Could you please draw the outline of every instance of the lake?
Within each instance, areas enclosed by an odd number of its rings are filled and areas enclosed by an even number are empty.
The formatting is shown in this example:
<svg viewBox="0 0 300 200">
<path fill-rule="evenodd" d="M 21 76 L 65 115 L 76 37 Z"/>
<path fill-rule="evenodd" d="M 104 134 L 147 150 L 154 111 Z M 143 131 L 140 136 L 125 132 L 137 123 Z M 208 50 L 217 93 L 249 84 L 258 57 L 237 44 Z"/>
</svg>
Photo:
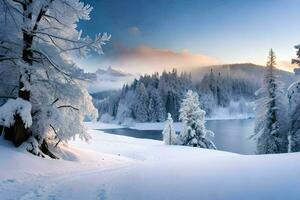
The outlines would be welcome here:
<svg viewBox="0 0 300 200">
<path fill-rule="evenodd" d="M 218 149 L 219 150 L 227 151 L 242 154 L 255 154 L 256 148 L 256 142 L 252 139 L 248 139 L 254 132 L 254 119 L 239 119 L 237 120 L 211 120 L 206 122 L 207 129 L 212 130 L 215 134 L 215 136 L 211 138 L 214 142 Z M 108 129 L 102 130 L 107 133 L 128 136 L 137 138 L 141 138 L 158 140 L 162 140 L 161 130 L 138 130 L 126 128 L 119 129 Z"/>
</svg>

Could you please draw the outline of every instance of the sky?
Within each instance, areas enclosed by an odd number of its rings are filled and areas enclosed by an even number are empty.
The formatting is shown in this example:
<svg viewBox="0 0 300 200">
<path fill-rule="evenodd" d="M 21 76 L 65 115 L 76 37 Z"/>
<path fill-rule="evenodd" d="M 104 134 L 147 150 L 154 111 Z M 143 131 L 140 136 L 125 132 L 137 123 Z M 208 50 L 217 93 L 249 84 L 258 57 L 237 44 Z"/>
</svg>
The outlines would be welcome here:
<svg viewBox="0 0 300 200">
<path fill-rule="evenodd" d="M 299 24 L 300 14 L 300 0 L 185 0 L 84 0 L 84 2 L 93 6 L 90 20 L 79 22 L 78 27 L 84 34 L 92 36 L 100 32 L 106 32 L 112 35 L 110 42 L 103 47 L 104 55 L 90 55 L 84 60 L 78 61 L 79 65 L 88 71 L 94 71 L 98 68 L 104 68 L 111 67 L 132 73 L 150 73 L 156 71 L 168 70 L 175 67 L 181 70 L 188 70 L 192 68 L 216 64 L 241 63 L 248 62 L 265 65 L 269 49 L 273 48 L 277 56 L 278 67 L 287 70 L 293 69 L 290 63 L 291 58 L 295 57 L 294 45 L 300 43 L 300 28 Z"/>
</svg>

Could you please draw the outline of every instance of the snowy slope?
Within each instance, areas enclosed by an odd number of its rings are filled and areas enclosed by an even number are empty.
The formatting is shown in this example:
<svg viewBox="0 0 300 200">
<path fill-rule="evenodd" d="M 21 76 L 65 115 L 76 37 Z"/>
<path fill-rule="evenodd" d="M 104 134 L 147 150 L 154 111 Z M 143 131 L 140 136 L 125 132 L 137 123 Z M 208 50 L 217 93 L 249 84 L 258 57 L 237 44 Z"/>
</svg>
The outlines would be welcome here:
<svg viewBox="0 0 300 200">
<path fill-rule="evenodd" d="M 203 200 L 210 199 L 214 200 L 223 199 L 251 200 L 262 199 L 282 199 L 297 200 L 300 194 L 300 153 L 291 154 L 248 156 L 218 151 L 179 146 L 166 146 L 160 141 L 132 138 L 107 134 L 101 131 L 90 130 L 93 140 L 88 144 L 77 140 L 69 144 L 74 147 L 68 149 L 71 161 L 42 159 L 12 148 L 2 140 L 0 144 L 0 162 L 1 166 L 0 177 L 0 199 L 96 199 L 100 200 L 111 199 L 115 200 L 124 199 L 132 200 L 153 199 L 199 199 Z"/>
</svg>

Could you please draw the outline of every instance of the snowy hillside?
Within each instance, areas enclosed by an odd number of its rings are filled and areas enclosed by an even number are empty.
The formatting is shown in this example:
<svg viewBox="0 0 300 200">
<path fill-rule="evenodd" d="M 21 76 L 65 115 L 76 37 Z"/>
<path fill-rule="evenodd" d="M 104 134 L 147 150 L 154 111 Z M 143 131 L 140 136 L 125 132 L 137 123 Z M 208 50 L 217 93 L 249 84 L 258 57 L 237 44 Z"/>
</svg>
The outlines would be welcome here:
<svg viewBox="0 0 300 200">
<path fill-rule="evenodd" d="M 0 150 L 3 154 L 0 158 L 1 167 L 0 178 L 0 192 L 2 200 L 13 199 L 31 200 L 40 199 L 65 199 L 130 200 L 137 199 L 141 200 L 168 199 L 177 200 L 181 199 L 224 200 L 240 199 L 247 200 L 272 199 L 277 200 L 285 199 L 296 200 L 300 194 L 298 187 L 300 183 L 299 166 L 300 168 L 300 153 L 272 155 L 255 155 L 247 156 L 225 152 L 180 146 L 168 146 L 159 141 L 143 139 L 139 139 L 107 134 L 101 131 L 90 130 L 93 140 L 88 144 L 79 140 L 70 143 L 68 147 L 63 147 L 66 160 L 43 159 L 24 152 L 20 149 L 11 148 L 7 142 L 1 140 Z M 102 124 L 93 124 L 94 128 L 104 128 Z M 108 125 L 104 125 L 108 128 L 118 128 Z"/>
<path fill-rule="evenodd" d="M 207 72 L 208 74 L 212 68 L 214 72 L 219 73 L 233 77 L 239 77 L 244 79 L 249 80 L 254 83 L 261 84 L 263 79 L 266 68 L 265 66 L 257 65 L 250 63 L 241 63 L 237 64 L 231 64 L 217 65 L 198 68 L 192 71 L 192 77 L 194 81 L 200 81 Z M 287 86 L 291 84 L 295 79 L 294 73 L 278 69 L 276 70 L 280 78 Z"/>
</svg>

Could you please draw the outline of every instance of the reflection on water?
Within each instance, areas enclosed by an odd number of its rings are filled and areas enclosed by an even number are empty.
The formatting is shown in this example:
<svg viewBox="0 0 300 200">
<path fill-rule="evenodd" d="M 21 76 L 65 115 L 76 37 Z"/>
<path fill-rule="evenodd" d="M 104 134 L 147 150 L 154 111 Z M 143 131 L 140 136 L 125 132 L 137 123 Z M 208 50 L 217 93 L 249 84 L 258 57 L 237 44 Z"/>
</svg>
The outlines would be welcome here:
<svg viewBox="0 0 300 200">
<path fill-rule="evenodd" d="M 206 127 L 214 132 L 215 136 L 211 138 L 214 142 L 219 150 L 227 151 L 232 152 L 243 154 L 254 154 L 256 149 L 256 145 L 254 140 L 248 138 L 253 135 L 254 125 L 254 119 L 247 119 L 243 120 L 212 120 L 206 122 Z M 120 129 L 109 129 L 103 130 L 108 133 L 127 136 L 139 138 L 153 139 L 158 140 L 162 140 L 162 135 L 160 130 L 137 130 L 125 128 Z"/>
<path fill-rule="evenodd" d="M 249 139 L 250 136 L 254 134 L 254 119 L 247 119 L 243 120 L 217 120 L 207 121 L 206 125 L 207 129 L 211 130 L 215 133 L 215 137 L 211 139 L 215 142 L 218 149 L 221 150 L 239 153 L 242 154 L 254 154 L 256 150 L 256 143 L 253 139 Z"/>
</svg>

